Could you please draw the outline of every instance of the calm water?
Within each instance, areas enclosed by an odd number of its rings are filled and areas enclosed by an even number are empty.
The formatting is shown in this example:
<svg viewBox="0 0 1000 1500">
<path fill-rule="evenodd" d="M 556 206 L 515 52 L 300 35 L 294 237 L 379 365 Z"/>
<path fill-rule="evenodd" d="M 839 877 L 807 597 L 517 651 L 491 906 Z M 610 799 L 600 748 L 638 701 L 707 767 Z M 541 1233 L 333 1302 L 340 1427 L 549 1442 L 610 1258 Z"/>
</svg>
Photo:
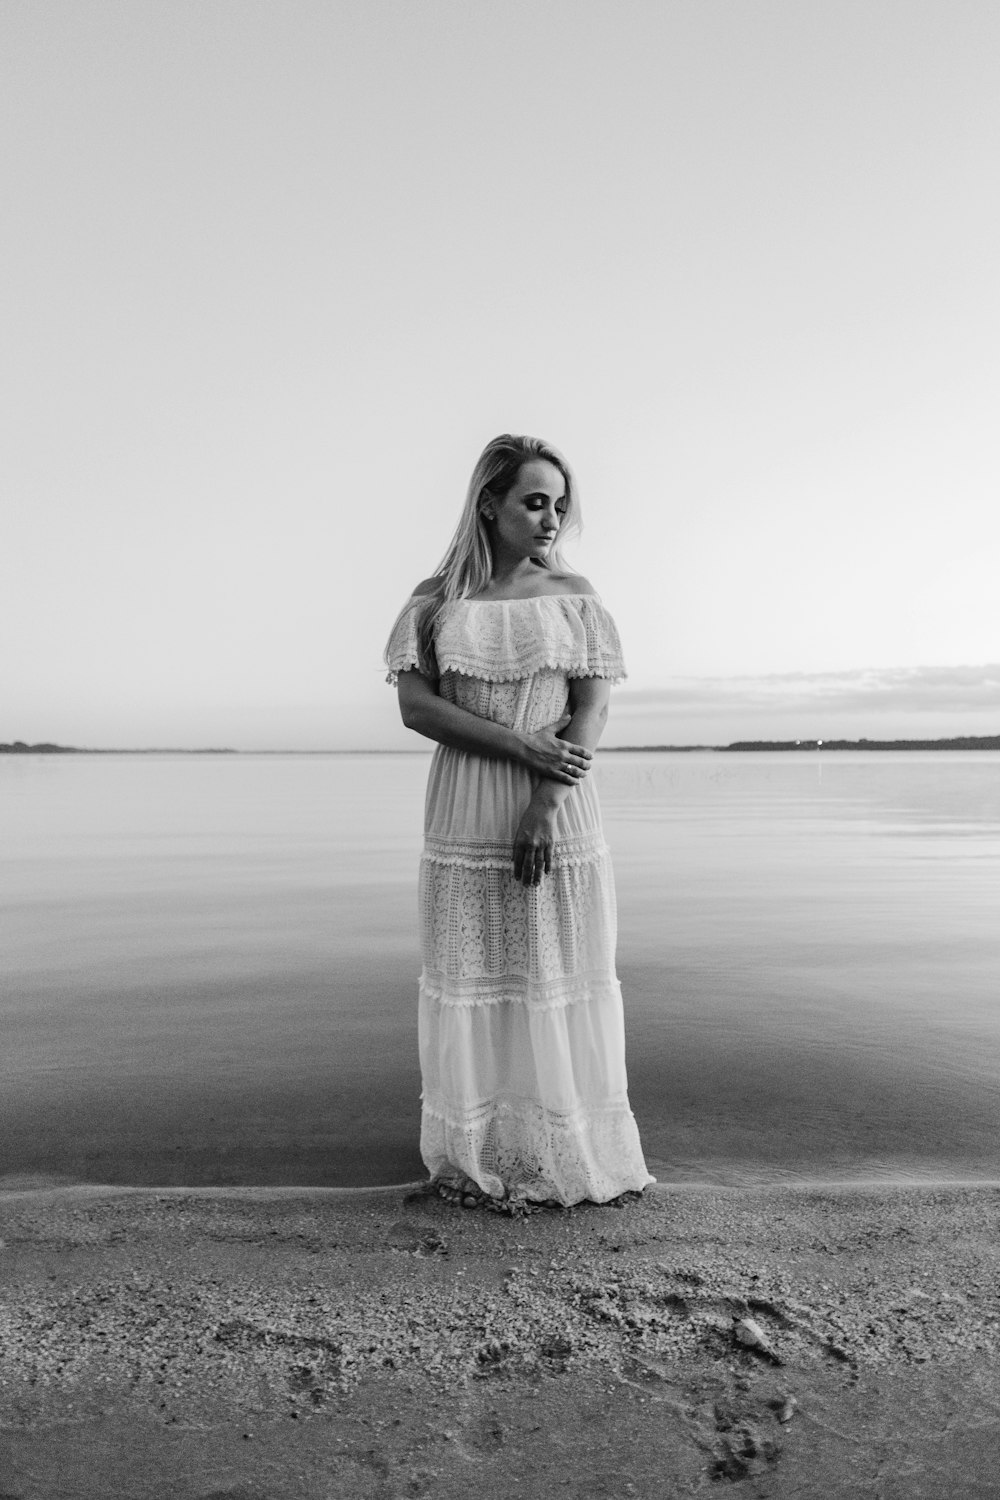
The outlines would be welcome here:
<svg viewBox="0 0 1000 1500">
<path fill-rule="evenodd" d="M 419 1175 L 415 886 L 426 756 L 214 756 L 0 757 L 0 901 L 2 905 L 0 1177 L 26 1173 L 109 1182 L 348 1184 L 403 1181 Z M 1000 755 L 992 753 L 601 754 L 598 775 L 617 876 L 631 1093 L 651 1168 L 661 1180 L 770 1181 L 800 1178 L 939 1177 L 1000 1179 Z"/>
</svg>

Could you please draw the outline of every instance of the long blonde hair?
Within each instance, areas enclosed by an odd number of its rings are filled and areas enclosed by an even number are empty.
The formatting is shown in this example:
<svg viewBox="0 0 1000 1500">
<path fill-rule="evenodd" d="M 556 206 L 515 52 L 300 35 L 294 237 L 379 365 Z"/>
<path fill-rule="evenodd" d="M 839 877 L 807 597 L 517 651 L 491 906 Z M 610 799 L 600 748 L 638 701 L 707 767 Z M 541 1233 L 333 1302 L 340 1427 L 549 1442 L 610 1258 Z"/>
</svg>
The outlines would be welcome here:
<svg viewBox="0 0 1000 1500">
<path fill-rule="evenodd" d="M 434 627 L 446 603 L 480 593 L 492 580 L 493 556 L 483 508 L 487 500 L 499 500 L 512 488 L 524 463 L 541 459 L 554 465 L 562 475 L 566 485 L 565 508 L 558 535 L 543 566 L 557 572 L 566 568 L 561 552 L 561 542 L 567 534 L 578 533 L 582 528 L 577 484 L 569 464 L 559 451 L 543 440 L 525 435 L 502 434 L 486 445 L 473 470 L 459 522 L 444 557 L 435 571 L 435 588 L 426 594 L 418 625 L 419 670 L 432 677 L 438 676 L 434 650 Z"/>
</svg>

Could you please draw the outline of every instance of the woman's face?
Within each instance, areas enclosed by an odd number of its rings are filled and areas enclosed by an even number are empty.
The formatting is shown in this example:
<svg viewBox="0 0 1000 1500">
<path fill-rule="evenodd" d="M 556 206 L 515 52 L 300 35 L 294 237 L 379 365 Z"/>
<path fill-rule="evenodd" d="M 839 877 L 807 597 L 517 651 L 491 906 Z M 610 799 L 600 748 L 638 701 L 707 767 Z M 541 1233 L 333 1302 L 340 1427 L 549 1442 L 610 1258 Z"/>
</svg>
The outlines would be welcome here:
<svg viewBox="0 0 1000 1500">
<path fill-rule="evenodd" d="M 551 550 L 567 507 L 566 482 L 560 470 L 553 463 L 538 459 L 523 464 L 513 485 L 502 498 L 488 501 L 484 508 L 495 550 L 499 548 L 509 556 L 544 560 Z"/>
</svg>

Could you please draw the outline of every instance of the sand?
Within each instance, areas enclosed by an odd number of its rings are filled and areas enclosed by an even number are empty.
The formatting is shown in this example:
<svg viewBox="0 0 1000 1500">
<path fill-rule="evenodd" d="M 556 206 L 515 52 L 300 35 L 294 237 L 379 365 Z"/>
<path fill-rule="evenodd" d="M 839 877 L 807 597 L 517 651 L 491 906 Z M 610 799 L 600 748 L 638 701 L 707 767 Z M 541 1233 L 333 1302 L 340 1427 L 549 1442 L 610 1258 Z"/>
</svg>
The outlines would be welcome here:
<svg viewBox="0 0 1000 1500">
<path fill-rule="evenodd" d="M 509 1217 L 452 1207 L 417 1190 L 63 1188 L 24 1181 L 0 1193 L 0 1500 L 94 1497 L 260 1500 L 336 1497 L 673 1497 L 712 1491 L 758 1497 L 869 1497 L 889 1500 L 1000 1495 L 1000 1185 L 658 1188 L 625 1205 Z M 744 1346 L 733 1331 L 748 1316 L 762 1332 L 769 1350 Z"/>
</svg>

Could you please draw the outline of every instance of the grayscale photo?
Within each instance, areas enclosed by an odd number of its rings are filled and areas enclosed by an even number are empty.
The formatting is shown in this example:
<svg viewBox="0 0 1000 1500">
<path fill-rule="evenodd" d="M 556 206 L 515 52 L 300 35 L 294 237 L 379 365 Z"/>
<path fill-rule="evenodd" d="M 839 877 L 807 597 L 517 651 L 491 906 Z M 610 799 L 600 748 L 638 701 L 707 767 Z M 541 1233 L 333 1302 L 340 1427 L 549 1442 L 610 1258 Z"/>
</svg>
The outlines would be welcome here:
<svg viewBox="0 0 1000 1500">
<path fill-rule="evenodd" d="M 0 0 L 2 514 L 0 672 L 0 1500 L 682 1500 L 1000 1500 L 1000 449 L 1000 6 L 971 0 Z"/>
</svg>

